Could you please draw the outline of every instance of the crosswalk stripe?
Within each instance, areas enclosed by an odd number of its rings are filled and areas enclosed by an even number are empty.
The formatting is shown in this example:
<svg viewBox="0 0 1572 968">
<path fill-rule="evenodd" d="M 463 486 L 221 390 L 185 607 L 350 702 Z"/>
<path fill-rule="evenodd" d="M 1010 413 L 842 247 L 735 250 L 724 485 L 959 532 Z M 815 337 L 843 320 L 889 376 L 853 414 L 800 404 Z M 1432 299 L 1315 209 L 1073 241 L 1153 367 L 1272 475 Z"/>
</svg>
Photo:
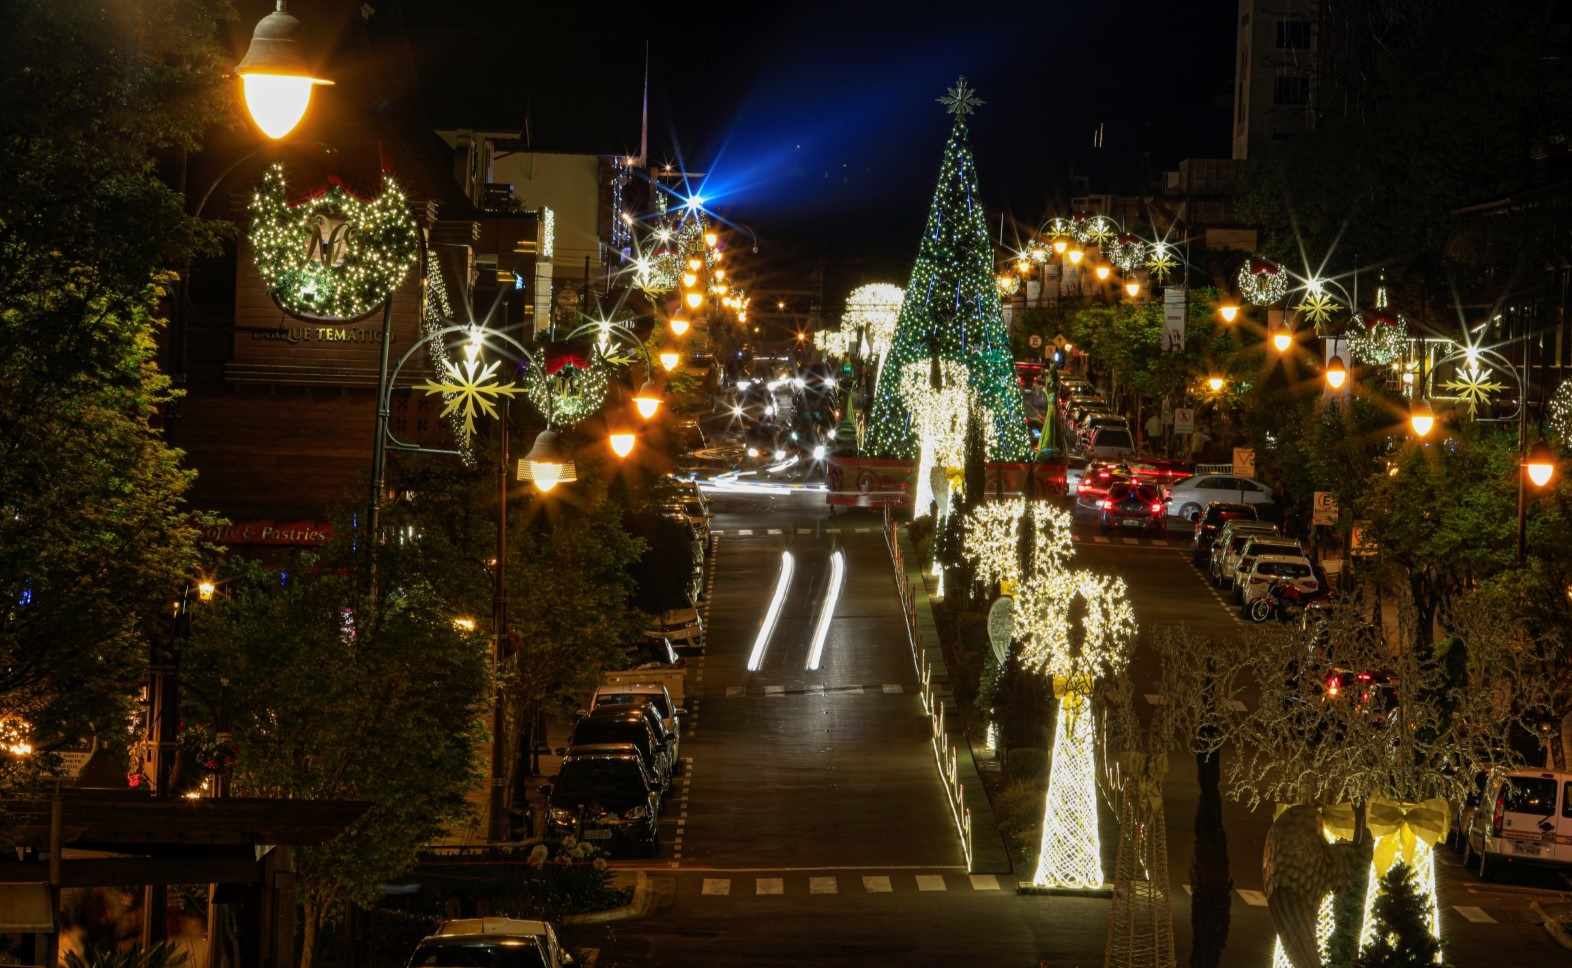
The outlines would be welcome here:
<svg viewBox="0 0 1572 968">
<path fill-rule="evenodd" d="M 971 884 L 974 890 L 999 890 L 1000 886 L 995 875 L 989 874 L 974 874 L 969 876 Z"/>
<path fill-rule="evenodd" d="M 893 891 L 890 876 L 863 876 L 862 880 L 865 891 L 872 893 L 888 893 Z"/>
<path fill-rule="evenodd" d="M 1247 905 L 1262 907 L 1267 906 L 1267 900 L 1265 894 L 1259 891 L 1241 889 L 1237 889 L 1237 892 Z"/>
<path fill-rule="evenodd" d="M 776 528 L 767 529 L 767 534 L 774 535 L 779 535 L 783 533 L 781 529 Z"/>
<path fill-rule="evenodd" d="M 745 696 L 746 687 L 739 685 L 726 686 L 726 696 L 729 698 L 735 698 Z"/>
<path fill-rule="evenodd" d="M 711 533 L 713 535 L 722 535 L 726 533 L 724 530 L 712 530 Z"/>
<path fill-rule="evenodd" d="M 943 891 L 947 889 L 942 875 L 916 875 L 916 881 L 919 891 Z"/>
<path fill-rule="evenodd" d="M 855 528 L 856 533 L 870 533 L 875 529 L 863 527 Z"/>
<path fill-rule="evenodd" d="M 841 533 L 841 528 L 825 528 L 825 532 L 831 534 L 837 534 Z"/>
<path fill-rule="evenodd" d="M 748 536 L 752 536 L 755 532 L 751 529 L 739 529 L 737 533 L 739 535 Z"/>
<path fill-rule="evenodd" d="M 822 684 L 815 684 L 807 686 L 806 691 L 809 695 L 823 696 L 825 692 L 825 686 Z"/>
<path fill-rule="evenodd" d="M 811 535 L 813 532 L 811 528 L 798 528 L 795 532 L 799 535 Z"/>
<path fill-rule="evenodd" d="M 728 878 L 723 879 L 715 878 L 704 878 L 702 888 L 702 894 L 707 895 L 730 895 L 731 880 Z"/>
<path fill-rule="evenodd" d="M 778 685 L 766 685 L 764 691 L 766 696 L 783 696 L 785 691 L 785 687 Z"/>
<path fill-rule="evenodd" d="M 831 876 L 826 877 L 809 877 L 809 894 L 834 894 L 838 892 L 837 878 Z"/>
<path fill-rule="evenodd" d="M 756 895 L 780 895 L 784 893 L 784 880 L 780 878 L 756 878 Z"/>
<path fill-rule="evenodd" d="M 1497 923 L 1495 919 L 1479 907 L 1471 906 L 1454 905 L 1454 910 L 1467 920 L 1474 923 Z"/>
<path fill-rule="evenodd" d="M 1120 540 L 1127 545 L 1136 545 L 1140 543 L 1138 539 L 1127 537 L 1125 537 Z"/>
<path fill-rule="evenodd" d="M 900 684 L 883 684 L 882 691 L 886 694 L 900 694 L 904 692 L 903 686 Z"/>
<path fill-rule="evenodd" d="M 858 695 L 863 694 L 863 687 L 859 685 L 850 686 L 841 688 L 837 691 L 845 694 Z"/>
</svg>

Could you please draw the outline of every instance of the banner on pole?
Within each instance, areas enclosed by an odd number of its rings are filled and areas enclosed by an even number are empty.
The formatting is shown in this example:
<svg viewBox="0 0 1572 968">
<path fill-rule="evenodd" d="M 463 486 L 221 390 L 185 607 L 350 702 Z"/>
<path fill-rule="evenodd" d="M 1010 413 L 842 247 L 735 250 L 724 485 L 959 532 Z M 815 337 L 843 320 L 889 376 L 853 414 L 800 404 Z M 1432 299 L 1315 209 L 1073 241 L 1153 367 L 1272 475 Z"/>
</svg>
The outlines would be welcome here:
<svg viewBox="0 0 1572 968">
<path fill-rule="evenodd" d="M 1162 336 L 1162 346 L 1165 351 L 1183 351 L 1185 347 L 1186 291 L 1185 287 L 1166 287 L 1164 291 L 1164 316 Z"/>
</svg>

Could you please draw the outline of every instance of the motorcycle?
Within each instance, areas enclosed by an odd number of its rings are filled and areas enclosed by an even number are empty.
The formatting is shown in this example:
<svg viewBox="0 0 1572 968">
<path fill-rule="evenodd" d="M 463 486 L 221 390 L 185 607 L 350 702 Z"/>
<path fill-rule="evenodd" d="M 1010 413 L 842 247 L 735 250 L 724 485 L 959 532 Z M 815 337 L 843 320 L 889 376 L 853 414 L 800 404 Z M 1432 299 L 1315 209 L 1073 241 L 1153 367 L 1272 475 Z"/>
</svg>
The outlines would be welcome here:
<svg viewBox="0 0 1572 968">
<path fill-rule="evenodd" d="M 1331 591 L 1323 584 L 1314 592 L 1308 593 L 1302 592 L 1290 582 L 1278 578 L 1269 584 L 1265 594 L 1253 600 L 1245 609 L 1245 616 L 1257 623 L 1261 623 L 1274 616 L 1281 622 L 1286 622 L 1302 613 L 1310 602 L 1327 597 Z"/>
</svg>

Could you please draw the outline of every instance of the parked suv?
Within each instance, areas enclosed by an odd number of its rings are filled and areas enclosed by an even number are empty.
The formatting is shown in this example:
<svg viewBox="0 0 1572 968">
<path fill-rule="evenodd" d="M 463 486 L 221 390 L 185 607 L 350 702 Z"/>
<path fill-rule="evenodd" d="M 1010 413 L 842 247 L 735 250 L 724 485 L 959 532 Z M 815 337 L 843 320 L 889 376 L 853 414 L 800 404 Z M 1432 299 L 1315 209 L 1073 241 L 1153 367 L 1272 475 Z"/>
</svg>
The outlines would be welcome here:
<svg viewBox="0 0 1572 968">
<path fill-rule="evenodd" d="M 1557 867 L 1564 871 L 1572 870 L 1572 773 L 1543 770 L 1518 770 L 1493 776 L 1487 783 L 1484 795 L 1471 817 L 1466 833 L 1464 866 L 1476 859 L 1479 876 L 1487 880 L 1503 865 L 1529 865 Z"/>
<path fill-rule="evenodd" d="M 1094 429 L 1089 437 L 1083 450 L 1085 456 L 1098 460 L 1111 460 L 1129 457 L 1135 454 L 1134 440 L 1128 427 L 1117 427 L 1105 426 Z"/>
<path fill-rule="evenodd" d="M 628 850 L 654 858 L 659 851 L 659 827 L 657 818 L 662 804 L 659 783 L 649 771 L 641 754 L 630 746 L 598 746 L 566 753 L 553 783 L 539 788 L 546 797 L 546 829 L 548 838 L 559 840 L 572 834 L 610 850 Z"/>
<path fill-rule="evenodd" d="M 1192 555 L 1193 563 L 1199 567 L 1207 562 L 1217 535 L 1225 521 L 1241 518 L 1256 520 L 1258 516 L 1255 506 L 1242 503 L 1215 501 L 1208 504 L 1195 520 Z"/>
<path fill-rule="evenodd" d="M 1250 518 L 1236 518 L 1224 522 L 1213 541 L 1209 556 L 1208 571 L 1215 587 L 1223 587 L 1224 569 L 1231 552 L 1237 552 L 1250 537 L 1264 534 L 1276 536 L 1277 528 L 1274 523 Z"/>
<path fill-rule="evenodd" d="M 577 963 L 571 954 L 562 947 L 551 922 L 503 917 L 451 919 L 435 934 L 421 939 L 406 968 L 465 968 L 482 965 L 492 968 L 566 968 Z"/>
</svg>

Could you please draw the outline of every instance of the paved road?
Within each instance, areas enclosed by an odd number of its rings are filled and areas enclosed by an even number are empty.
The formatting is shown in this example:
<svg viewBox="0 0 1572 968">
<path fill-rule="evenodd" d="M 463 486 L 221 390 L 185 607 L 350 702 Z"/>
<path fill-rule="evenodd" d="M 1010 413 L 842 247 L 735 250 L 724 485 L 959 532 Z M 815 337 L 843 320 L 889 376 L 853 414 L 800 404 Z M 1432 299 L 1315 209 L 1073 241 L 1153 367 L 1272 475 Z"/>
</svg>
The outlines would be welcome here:
<svg viewBox="0 0 1572 968">
<path fill-rule="evenodd" d="M 599 965 L 856 965 L 1080 966 L 1101 963 L 1109 901 L 1016 895 L 1012 876 L 968 876 L 934 766 L 916 676 L 903 638 L 878 516 L 867 512 L 827 513 L 820 496 L 747 496 L 712 497 L 718 540 L 704 654 L 691 660 L 693 707 L 683 745 L 691 765 L 665 821 L 663 857 L 650 869 L 657 910 L 646 919 L 620 923 L 583 942 L 601 948 Z M 1558 878 L 1516 873 L 1503 883 L 1482 885 L 1444 850 L 1440 874 L 1449 959 L 1458 965 L 1555 964 L 1566 956 L 1529 917 L 1529 900 L 1568 897 Z M 1188 560 L 1188 532 L 1174 531 L 1167 540 L 1108 538 L 1078 524 L 1077 547 L 1084 564 L 1126 577 L 1142 627 L 1182 621 L 1209 635 L 1244 634 L 1247 628 Z M 1228 802 L 1225 813 L 1235 888 L 1227 964 L 1268 965 L 1272 933 L 1261 890 L 1259 858 L 1268 818 Z M 1193 769 L 1176 759 L 1165 787 L 1172 883 L 1186 884 L 1196 790 Z M 818 672 L 804 669 L 809 641 L 826 593 L 829 555 L 838 548 L 848 557 L 847 575 Z M 746 668 L 781 570 L 782 551 L 791 551 L 796 567 L 775 630 L 756 672 Z M 1173 914 L 1181 960 L 1189 945 L 1189 895 L 1176 891 Z M 1116 826 L 1106 815 L 1102 822 L 1106 869 L 1112 868 Z M 1138 650 L 1134 673 L 1150 675 Z"/>
</svg>

